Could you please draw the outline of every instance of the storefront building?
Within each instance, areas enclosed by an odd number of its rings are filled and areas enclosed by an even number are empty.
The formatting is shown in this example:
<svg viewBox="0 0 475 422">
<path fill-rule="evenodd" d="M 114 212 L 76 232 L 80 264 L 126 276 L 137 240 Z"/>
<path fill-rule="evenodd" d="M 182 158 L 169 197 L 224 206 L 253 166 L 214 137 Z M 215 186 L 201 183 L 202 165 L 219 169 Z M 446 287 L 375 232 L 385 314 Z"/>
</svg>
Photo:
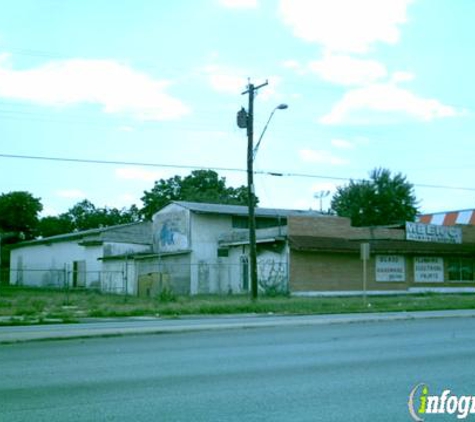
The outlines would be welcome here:
<svg viewBox="0 0 475 422">
<path fill-rule="evenodd" d="M 290 270 L 290 291 L 297 295 L 340 294 L 359 294 L 364 290 L 371 294 L 379 294 L 413 292 L 475 292 L 474 268 L 475 264 L 475 225 L 445 227 L 420 223 L 408 223 L 399 227 L 352 228 L 349 220 L 337 217 L 325 220 L 302 218 L 289 218 Z"/>
</svg>

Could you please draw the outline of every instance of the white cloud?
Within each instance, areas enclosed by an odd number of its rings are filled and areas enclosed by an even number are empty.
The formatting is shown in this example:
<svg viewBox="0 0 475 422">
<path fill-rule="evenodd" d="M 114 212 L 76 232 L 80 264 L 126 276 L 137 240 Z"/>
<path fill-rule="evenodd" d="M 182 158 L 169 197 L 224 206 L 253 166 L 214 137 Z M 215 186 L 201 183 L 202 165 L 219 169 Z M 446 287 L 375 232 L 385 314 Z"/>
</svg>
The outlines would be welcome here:
<svg viewBox="0 0 475 422">
<path fill-rule="evenodd" d="M 257 0 L 219 0 L 219 3 L 223 6 L 228 8 L 239 9 L 248 9 L 257 8 L 258 4 Z"/>
<path fill-rule="evenodd" d="M 234 96 L 239 95 L 244 91 L 245 91 L 248 84 L 248 78 L 249 72 L 242 69 L 229 67 L 221 65 L 210 65 L 203 68 L 202 70 L 207 77 L 210 85 L 213 90 L 220 93 L 229 94 Z M 264 79 L 257 77 L 253 78 L 255 86 L 267 80 L 269 84 L 258 91 L 259 99 L 266 101 L 278 97 L 277 88 L 281 82 L 281 78 L 278 76 L 271 76 Z"/>
<path fill-rule="evenodd" d="M 295 35 L 309 42 L 314 42 L 323 46 L 328 51 L 337 52 L 366 53 L 374 43 L 381 42 L 394 45 L 399 39 L 399 26 L 407 21 L 406 10 L 412 0 L 302 0 L 281 0 L 280 11 L 283 21 L 292 28 Z"/>
<path fill-rule="evenodd" d="M 238 76 L 229 75 L 223 74 L 213 74 L 215 75 L 210 75 L 209 79 L 211 87 L 216 91 L 229 94 L 235 95 L 241 93 L 245 88 L 245 78 Z"/>
<path fill-rule="evenodd" d="M 362 136 L 356 136 L 354 139 L 356 144 L 360 146 L 366 146 L 370 145 L 371 142 L 369 138 Z"/>
<path fill-rule="evenodd" d="M 301 65 L 298 61 L 290 59 L 283 62 L 282 65 L 284 68 L 297 70 L 301 69 Z"/>
<path fill-rule="evenodd" d="M 278 88 L 281 84 L 282 78 L 278 76 L 271 76 L 267 78 L 268 85 L 259 90 L 257 96 L 258 94 L 259 99 L 263 101 L 267 101 L 279 98 L 282 96 L 278 93 Z M 260 78 L 256 80 L 261 80 Z"/>
<path fill-rule="evenodd" d="M 134 130 L 135 129 L 131 126 L 122 126 L 118 127 L 118 130 L 122 132 L 133 132 Z"/>
<path fill-rule="evenodd" d="M 322 164 L 328 164 L 338 166 L 347 164 L 348 160 L 338 157 L 327 151 L 321 150 L 302 149 L 299 152 L 300 157 L 303 161 L 308 162 Z"/>
<path fill-rule="evenodd" d="M 66 189 L 64 190 L 58 190 L 56 193 L 57 196 L 62 198 L 73 199 L 82 199 L 86 198 L 86 194 L 82 191 L 78 189 Z"/>
<path fill-rule="evenodd" d="M 247 83 L 247 78 L 244 73 L 244 72 L 239 69 L 232 69 L 218 65 L 210 65 L 203 69 L 208 78 L 209 83 L 213 90 L 217 91 L 217 92 L 235 95 L 239 94 L 244 90 Z"/>
<path fill-rule="evenodd" d="M 126 167 L 122 168 L 118 168 L 114 171 L 117 178 L 125 180 L 137 180 L 151 182 L 158 180 L 163 177 L 163 173 L 157 170 L 150 170 L 138 167 Z"/>
<path fill-rule="evenodd" d="M 349 90 L 338 103 L 334 105 L 330 113 L 320 118 L 320 122 L 324 124 L 363 123 L 369 123 L 368 115 L 374 119 L 374 112 L 378 113 L 382 118 L 392 120 L 396 119 L 400 120 L 401 116 L 406 117 L 411 117 L 423 121 L 430 121 L 437 118 L 449 117 L 463 114 L 454 108 L 443 104 L 437 100 L 433 99 L 427 99 L 419 97 L 410 91 L 399 87 L 393 84 L 375 84 L 370 86 Z"/>
<path fill-rule="evenodd" d="M 0 53 L 0 65 L 4 66 L 10 63 L 11 54 L 10 53 L 2 52 L 4 53 Z"/>
<path fill-rule="evenodd" d="M 413 73 L 401 71 L 396 71 L 398 72 L 394 72 L 391 76 L 391 83 L 408 82 L 409 82 L 415 79 L 415 77 Z"/>
<path fill-rule="evenodd" d="M 355 148 L 355 145 L 351 142 L 347 140 L 341 139 L 332 139 L 331 141 L 331 145 L 339 149 L 346 149 L 346 150 Z"/>
<path fill-rule="evenodd" d="M 12 70 L 0 66 L 0 97 L 34 102 L 39 104 L 61 106 L 80 103 L 88 103 L 102 105 L 106 113 L 128 113 L 141 120 L 159 120 L 176 119 L 188 113 L 188 108 L 179 100 L 165 93 L 166 89 L 170 83 L 164 80 L 158 80 L 111 60 L 94 60 L 72 59 L 51 62 L 45 65 L 28 70 Z"/>
<path fill-rule="evenodd" d="M 356 59 L 346 55 L 330 55 L 326 54 L 322 60 L 310 62 L 309 66 L 310 70 L 318 74 L 322 79 L 336 84 L 347 85 L 362 85 L 374 82 L 386 76 L 387 72 L 386 67 L 381 63 L 374 60 L 360 59 Z"/>
</svg>

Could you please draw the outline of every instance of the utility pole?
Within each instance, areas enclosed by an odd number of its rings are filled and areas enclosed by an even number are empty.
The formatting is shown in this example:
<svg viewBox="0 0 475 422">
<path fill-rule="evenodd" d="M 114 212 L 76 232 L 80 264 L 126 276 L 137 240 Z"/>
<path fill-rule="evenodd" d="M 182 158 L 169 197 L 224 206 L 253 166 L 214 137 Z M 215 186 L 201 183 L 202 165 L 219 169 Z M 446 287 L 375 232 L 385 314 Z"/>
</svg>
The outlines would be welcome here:
<svg viewBox="0 0 475 422">
<path fill-rule="evenodd" d="M 255 87 L 249 80 L 249 83 L 246 91 L 242 92 L 242 95 L 248 94 L 248 109 L 246 123 L 248 140 L 247 157 L 248 201 L 249 227 L 249 254 L 250 268 L 251 290 L 251 296 L 253 300 L 257 299 L 258 293 L 257 255 L 256 240 L 255 200 L 255 193 L 253 177 L 253 163 L 254 157 L 253 134 L 254 104 L 254 100 L 256 91 L 264 86 L 268 85 L 268 81 Z M 239 123 L 239 113 L 238 115 L 238 125 Z"/>
</svg>

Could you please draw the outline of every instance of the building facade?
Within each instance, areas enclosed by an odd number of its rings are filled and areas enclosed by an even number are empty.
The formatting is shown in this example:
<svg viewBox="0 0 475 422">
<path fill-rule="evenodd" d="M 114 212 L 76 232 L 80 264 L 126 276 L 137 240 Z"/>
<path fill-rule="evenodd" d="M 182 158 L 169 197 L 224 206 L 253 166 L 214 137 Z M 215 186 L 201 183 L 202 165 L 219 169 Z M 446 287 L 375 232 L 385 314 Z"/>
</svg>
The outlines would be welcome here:
<svg viewBox="0 0 475 422">
<path fill-rule="evenodd" d="M 395 227 L 356 228 L 351 226 L 347 218 L 331 217 L 324 221 L 320 219 L 289 218 L 290 268 L 290 292 L 299 295 L 337 294 L 360 294 L 365 289 L 371 294 L 399 293 L 432 291 L 437 292 L 475 292 L 475 226 L 442 227 L 420 223 L 407 223 L 403 226 Z"/>
<path fill-rule="evenodd" d="M 60 235 L 21 243 L 11 251 L 10 284 L 35 286 L 40 287 L 59 287 L 96 288 L 105 291 L 124 291 L 125 287 L 123 267 L 118 274 L 105 271 L 102 259 L 109 256 L 123 255 L 130 255 L 151 250 L 150 223 L 137 223 Z M 120 283 L 115 282 L 120 278 Z"/>
<path fill-rule="evenodd" d="M 177 201 L 165 207 L 153 216 L 152 234 L 153 254 L 138 254 L 129 258 L 129 265 L 135 273 L 130 273 L 129 279 L 136 279 L 136 292 L 147 291 L 154 294 L 164 288 L 169 288 L 179 294 L 223 294 L 248 292 L 250 288 L 249 267 L 248 255 L 249 251 L 248 208 L 244 206 L 196 203 Z M 317 216 L 321 214 L 310 211 L 303 211 L 256 208 L 258 277 L 261 291 L 288 291 L 288 258 L 287 225 L 289 216 Z M 104 258 L 104 267 L 111 271 L 118 271 L 123 264 L 123 256 Z"/>
<path fill-rule="evenodd" d="M 11 252 L 10 283 L 23 285 L 96 288 L 103 291 L 148 296 L 155 296 L 167 289 L 181 295 L 247 293 L 250 289 L 248 207 L 242 206 L 197 203 L 177 201 L 156 212 L 151 223 L 140 223 L 74 233 L 22 243 Z M 475 292 L 475 225 L 436 225 L 417 222 L 395 227 L 352 228 L 349 219 L 326 215 L 313 211 L 303 211 L 256 208 L 256 224 L 258 277 L 260 293 L 288 293 L 296 295 L 359 294 L 364 290 L 369 294 L 405 293 L 426 291 L 449 292 Z"/>
</svg>

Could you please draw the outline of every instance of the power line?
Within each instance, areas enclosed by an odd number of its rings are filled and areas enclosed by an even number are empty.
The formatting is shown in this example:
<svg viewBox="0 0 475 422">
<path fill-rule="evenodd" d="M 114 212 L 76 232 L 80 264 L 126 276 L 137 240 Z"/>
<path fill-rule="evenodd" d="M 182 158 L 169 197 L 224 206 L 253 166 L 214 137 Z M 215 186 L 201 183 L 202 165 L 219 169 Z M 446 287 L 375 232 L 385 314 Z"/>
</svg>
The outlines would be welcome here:
<svg viewBox="0 0 475 422">
<path fill-rule="evenodd" d="M 91 164 L 106 165 L 119 165 L 164 168 L 195 170 L 209 170 L 233 172 L 246 173 L 246 169 L 239 168 L 193 165 L 186 165 L 159 163 L 136 162 L 103 160 L 93 159 L 87 159 L 63 157 L 38 156 L 7 154 L 0 153 L 0 158 L 35 160 Z M 316 174 L 292 172 L 286 172 L 267 170 L 255 170 L 254 173 L 260 175 L 279 177 L 292 177 L 307 178 L 342 181 L 347 182 L 351 180 L 358 181 L 362 181 L 366 179 L 355 179 L 344 177 L 320 175 Z M 453 186 L 430 184 L 419 184 L 413 183 L 413 187 L 436 189 L 459 190 L 475 192 L 475 188 L 467 187 Z"/>
</svg>

